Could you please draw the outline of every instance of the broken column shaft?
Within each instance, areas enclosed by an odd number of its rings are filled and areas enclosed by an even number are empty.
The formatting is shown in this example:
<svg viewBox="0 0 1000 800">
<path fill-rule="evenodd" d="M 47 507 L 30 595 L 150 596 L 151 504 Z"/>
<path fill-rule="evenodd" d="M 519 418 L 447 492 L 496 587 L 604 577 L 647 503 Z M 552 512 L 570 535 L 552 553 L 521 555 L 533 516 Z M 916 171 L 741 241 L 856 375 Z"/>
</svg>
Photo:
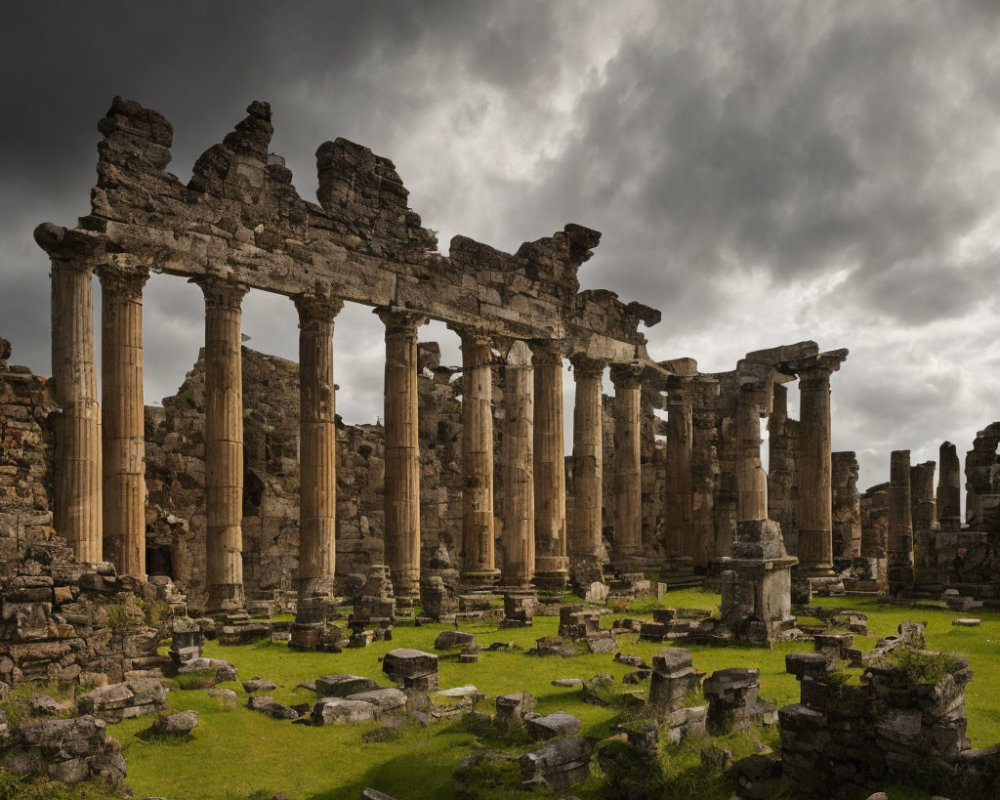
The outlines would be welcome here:
<svg viewBox="0 0 1000 800">
<path fill-rule="evenodd" d="M 419 596 L 420 564 L 420 459 L 418 431 L 417 354 L 417 328 L 426 322 L 426 317 L 407 312 L 379 310 L 378 314 L 386 326 L 386 355 L 384 393 L 385 427 L 385 553 L 396 597 L 411 598 Z"/>
<path fill-rule="evenodd" d="M 535 566 L 536 582 L 544 583 L 547 588 L 561 589 L 565 586 L 568 566 L 567 545 L 565 459 L 563 437 L 563 362 L 561 349 L 557 343 L 537 343 L 532 345 L 532 359 L 534 375 L 534 498 Z"/>
<path fill-rule="evenodd" d="M 146 495 L 143 385 L 142 292 L 149 273 L 145 270 L 126 271 L 107 266 L 98 272 L 102 288 L 102 432 L 103 454 L 103 527 L 105 557 L 114 564 L 119 574 L 146 579 L 145 511 Z"/>
<path fill-rule="evenodd" d="M 207 278 L 198 282 L 204 294 L 206 308 L 205 371 L 206 540 L 207 546 L 206 581 L 209 611 L 215 613 L 241 610 L 245 604 L 242 569 L 243 446 L 241 335 L 241 302 L 248 288 Z"/>
<path fill-rule="evenodd" d="M 322 619 L 322 606 L 333 597 L 336 556 L 336 455 L 335 388 L 333 374 L 333 344 L 334 320 L 344 304 L 340 299 L 315 295 L 301 295 L 294 298 L 299 317 L 300 439 L 300 515 L 298 589 L 298 619 L 311 622 L 316 616 Z"/>
<path fill-rule="evenodd" d="M 949 442 L 944 442 L 940 447 L 939 453 L 940 463 L 939 481 L 937 491 L 937 513 L 941 529 L 953 531 L 960 529 L 961 525 L 961 468 L 956 446 Z"/>
<path fill-rule="evenodd" d="M 911 510 L 910 463 L 910 450 L 892 451 L 890 465 L 890 481 L 888 493 L 888 532 L 887 555 L 887 575 L 890 592 L 898 592 L 911 586 L 913 581 L 913 535 Z"/>
<path fill-rule="evenodd" d="M 735 424 L 736 454 L 737 521 L 767 519 L 767 491 L 766 474 L 763 468 L 760 455 L 760 409 L 759 390 L 755 384 L 747 384 L 740 387 L 737 399 Z"/>
<path fill-rule="evenodd" d="M 615 505 L 614 528 L 614 554 L 613 561 L 617 571 L 630 572 L 637 568 L 642 549 L 641 486 L 641 439 L 640 434 L 641 370 L 628 365 L 615 364 L 611 368 L 611 377 L 615 388 L 614 411 L 614 501 Z"/>
<path fill-rule="evenodd" d="M 504 410 L 504 425 L 502 442 L 503 496 L 503 554 L 502 581 L 505 587 L 525 587 L 533 580 L 535 560 L 533 449 L 533 374 L 530 349 L 523 341 L 515 341 L 508 352 L 504 372 L 503 404 Z"/>
<path fill-rule="evenodd" d="M 606 362 L 581 355 L 571 357 L 575 384 L 574 424 L 573 429 L 573 516 L 568 529 L 568 547 L 572 580 L 582 587 L 601 579 L 605 553 L 602 536 L 603 523 L 602 510 L 603 457 L 602 420 L 603 395 L 602 380 Z"/>
<path fill-rule="evenodd" d="M 62 408 L 55 421 L 54 497 L 53 522 L 56 532 L 68 541 L 80 562 L 98 562 L 102 560 L 102 462 L 100 409 L 97 392 L 94 340 L 91 268 L 79 262 L 53 258 L 51 271 L 52 289 L 52 369 L 55 382 L 55 401 Z"/>
</svg>

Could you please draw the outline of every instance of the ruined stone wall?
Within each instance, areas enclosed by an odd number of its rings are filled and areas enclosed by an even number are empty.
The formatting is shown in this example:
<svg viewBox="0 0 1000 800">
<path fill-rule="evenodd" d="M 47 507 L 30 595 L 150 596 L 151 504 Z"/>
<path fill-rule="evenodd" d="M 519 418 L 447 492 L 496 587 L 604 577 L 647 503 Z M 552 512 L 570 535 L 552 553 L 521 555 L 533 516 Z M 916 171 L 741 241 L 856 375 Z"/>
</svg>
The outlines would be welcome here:
<svg viewBox="0 0 1000 800">
<path fill-rule="evenodd" d="M 859 465 L 855 453 L 851 451 L 832 452 L 833 549 L 835 562 L 860 557 L 861 553 L 862 535 L 860 497 L 857 487 L 857 482 L 859 475 Z"/>
</svg>

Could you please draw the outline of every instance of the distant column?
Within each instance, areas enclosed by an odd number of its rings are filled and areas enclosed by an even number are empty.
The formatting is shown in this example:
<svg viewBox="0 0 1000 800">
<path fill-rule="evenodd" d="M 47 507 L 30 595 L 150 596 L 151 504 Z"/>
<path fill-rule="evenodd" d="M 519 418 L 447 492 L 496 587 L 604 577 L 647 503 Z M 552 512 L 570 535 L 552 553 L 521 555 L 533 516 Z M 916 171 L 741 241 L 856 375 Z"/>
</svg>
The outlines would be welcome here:
<svg viewBox="0 0 1000 800">
<path fill-rule="evenodd" d="M 428 320 L 426 316 L 377 308 L 376 312 L 385 324 L 386 354 L 384 391 L 385 428 L 385 550 L 396 596 L 410 598 L 419 597 L 421 536 L 420 531 L 420 457 L 418 431 L 417 354 L 417 328 Z"/>
<path fill-rule="evenodd" d="M 668 408 L 665 475 L 664 521 L 668 558 L 675 561 L 675 567 L 682 567 L 687 571 L 692 570 L 699 552 L 694 530 L 693 505 L 693 408 L 690 390 L 691 379 L 673 376 L 667 380 L 668 398 Z"/>
<path fill-rule="evenodd" d="M 930 577 L 930 570 L 934 561 L 934 536 L 937 515 L 934 488 L 936 462 L 929 461 L 910 467 L 911 508 L 911 516 L 913 535 L 914 566 L 920 574 L 915 574 L 915 578 L 925 580 Z"/>
<path fill-rule="evenodd" d="M 61 409 L 55 420 L 54 497 L 53 514 L 54 529 L 72 546 L 77 561 L 92 563 L 102 561 L 102 460 L 100 406 L 98 399 L 93 319 L 92 274 L 90 267 L 80 262 L 53 258 L 51 263 L 52 369 L 55 382 L 55 400 Z"/>
<path fill-rule="evenodd" d="M 205 278 L 198 281 L 204 295 L 206 304 L 205 387 L 206 529 L 207 551 L 206 578 L 209 611 L 215 613 L 234 611 L 244 607 L 245 601 L 242 572 L 243 436 L 242 400 L 241 327 L 241 303 L 248 287 Z"/>
<path fill-rule="evenodd" d="M 568 571 L 565 463 L 563 421 L 563 361 L 561 348 L 555 343 L 536 343 L 531 345 L 534 380 L 534 497 L 535 565 L 536 583 L 555 589 L 565 588 Z"/>
<path fill-rule="evenodd" d="M 888 492 L 888 532 L 887 555 L 887 575 L 890 592 L 894 593 L 905 589 L 913 584 L 913 534 L 911 510 L 910 463 L 910 450 L 892 451 L 890 465 L 890 482 Z"/>
<path fill-rule="evenodd" d="M 615 425 L 614 440 L 614 490 L 615 516 L 614 539 L 614 563 L 617 570 L 626 572 L 635 569 L 642 554 L 641 507 L 641 442 L 640 435 L 641 371 L 628 365 L 614 364 L 611 368 L 611 376 L 615 389 L 614 414 Z"/>
<path fill-rule="evenodd" d="M 529 585 L 534 577 L 535 557 L 533 451 L 533 374 L 530 349 L 524 341 L 515 341 L 508 352 L 504 372 L 504 424 L 502 441 L 503 495 L 503 548 L 504 560 L 501 580 L 505 587 L 521 587 Z"/>
<path fill-rule="evenodd" d="M 602 536 L 603 528 L 602 502 L 603 466 L 602 413 L 603 401 L 602 378 L 607 362 L 575 354 L 571 359 L 575 384 L 573 440 L 573 517 L 568 529 L 568 544 L 571 578 L 579 586 L 584 587 L 602 578 L 602 566 L 607 559 Z"/>
<path fill-rule="evenodd" d="M 737 521 L 767 519 L 767 493 L 766 474 L 763 469 L 760 454 L 760 414 L 759 391 L 756 385 L 745 385 L 740 387 L 736 407 L 736 418 L 734 422 L 736 445 Z"/>
<path fill-rule="evenodd" d="M 493 437 L 492 384 L 492 345 L 490 336 L 480 331 L 459 330 L 463 361 L 462 438 L 463 460 L 463 545 L 462 576 L 467 583 L 492 583 L 499 574 L 495 566 L 493 495 L 494 446 Z"/>
<path fill-rule="evenodd" d="M 693 523 L 695 547 L 694 564 L 696 571 L 704 572 L 715 555 L 715 517 L 714 494 L 719 474 L 718 443 L 718 430 L 716 424 L 717 405 L 720 393 L 720 385 L 717 379 L 701 376 L 692 380 L 691 387 L 693 414 L 693 442 L 692 465 L 693 501 Z"/>
<path fill-rule="evenodd" d="M 940 447 L 939 453 L 940 463 L 939 481 L 937 491 L 937 511 L 941 529 L 949 531 L 958 531 L 961 527 L 961 512 L 960 508 L 961 494 L 961 468 L 956 446 L 949 442 L 944 442 Z"/>
<path fill-rule="evenodd" d="M 831 441 L 830 384 L 831 369 L 822 363 L 799 372 L 800 404 L 799 446 L 796 460 L 798 497 L 796 516 L 799 535 L 798 544 L 799 572 L 829 572 L 833 565 L 832 516 L 832 458 Z"/>
<path fill-rule="evenodd" d="M 335 318 L 342 308 L 343 300 L 322 295 L 298 295 L 294 300 L 299 318 L 300 441 L 300 518 L 298 582 L 298 620 L 302 622 L 323 621 L 327 604 L 334 595 L 336 557 L 336 437 L 332 339 Z"/>
<path fill-rule="evenodd" d="M 102 288 L 102 431 L 103 453 L 103 524 L 106 556 L 115 566 L 119 574 L 146 579 L 145 508 L 146 494 L 143 383 L 143 288 L 148 278 L 148 270 L 125 271 L 109 267 L 98 272 Z"/>
</svg>

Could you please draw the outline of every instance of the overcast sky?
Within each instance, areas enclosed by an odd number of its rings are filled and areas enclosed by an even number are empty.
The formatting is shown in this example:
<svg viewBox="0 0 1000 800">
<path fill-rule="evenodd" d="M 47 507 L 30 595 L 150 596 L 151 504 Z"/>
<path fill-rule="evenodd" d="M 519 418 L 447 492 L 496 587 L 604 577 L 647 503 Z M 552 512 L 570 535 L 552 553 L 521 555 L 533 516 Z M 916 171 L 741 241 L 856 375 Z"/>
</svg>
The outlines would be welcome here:
<svg viewBox="0 0 1000 800">
<path fill-rule="evenodd" d="M 936 458 L 940 442 L 949 438 L 964 455 L 977 429 L 1000 417 L 1000 36 L 1000 2 L 740 1 L 440 2 L 48 2 L 40 0 L 7 8 L 0 34 L 2 121 L 0 136 L 0 335 L 13 340 L 14 361 L 50 373 L 48 260 L 30 235 L 42 220 L 70 226 L 88 211 L 99 136 L 95 126 L 117 94 L 162 112 L 175 125 L 172 171 L 186 182 L 195 158 L 237 124 L 254 98 L 272 103 L 275 152 L 285 155 L 303 197 L 315 199 L 315 150 L 322 141 L 344 136 L 392 159 L 410 192 L 410 204 L 439 235 L 442 251 L 459 232 L 507 251 L 575 222 L 603 231 L 602 242 L 579 275 L 585 288 L 608 288 L 663 310 L 663 322 L 646 332 L 654 359 L 695 356 L 702 371 L 726 371 L 749 350 L 814 338 L 822 349 L 849 348 L 852 354 L 833 380 L 834 449 L 859 452 L 862 488 L 887 479 L 890 449 L 911 449 L 914 462 Z M 154 276 L 145 292 L 146 402 L 174 393 L 203 341 L 201 292 L 176 278 Z M 383 326 L 365 308 L 349 305 L 338 319 L 335 349 L 338 411 L 350 422 L 373 421 L 382 411 Z M 296 358 L 296 314 L 287 299 L 251 291 L 244 304 L 244 329 L 257 349 Z M 458 363 L 457 339 L 440 325 L 421 328 L 421 339 L 441 339 L 448 362 Z"/>
</svg>

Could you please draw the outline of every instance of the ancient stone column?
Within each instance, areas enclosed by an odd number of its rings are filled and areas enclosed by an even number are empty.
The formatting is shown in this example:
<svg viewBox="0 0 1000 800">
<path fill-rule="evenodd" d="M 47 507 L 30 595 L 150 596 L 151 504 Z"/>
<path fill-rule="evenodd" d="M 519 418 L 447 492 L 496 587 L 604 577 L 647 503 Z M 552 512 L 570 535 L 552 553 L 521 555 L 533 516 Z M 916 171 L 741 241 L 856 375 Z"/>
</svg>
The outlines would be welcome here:
<svg viewBox="0 0 1000 800">
<path fill-rule="evenodd" d="M 767 518 L 767 483 L 760 456 L 760 391 L 755 384 L 740 385 L 736 406 L 735 433 L 736 455 L 735 459 L 737 494 L 737 522 Z"/>
<path fill-rule="evenodd" d="M 934 532 L 936 528 L 936 503 L 934 489 L 934 482 L 936 463 L 931 461 L 918 464 L 910 467 L 911 515 L 913 538 L 914 566 L 921 573 L 918 577 L 924 580 L 932 579 L 931 570 L 934 560 Z"/>
<path fill-rule="evenodd" d="M 827 365 L 819 363 L 799 373 L 800 403 L 800 419 L 796 465 L 798 496 L 796 515 L 798 531 L 798 545 L 799 571 L 803 573 L 815 573 L 829 572 L 833 565 L 832 522 L 832 466 L 830 402 L 830 380 L 831 370 Z"/>
<path fill-rule="evenodd" d="M 333 596 L 336 559 L 336 454 L 335 395 L 332 340 L 335 318 L 342 308 L 343 300 L 317 295 L 300 295 L 294 298 L 299 318 L 300 427 L 300 523 L 298 581 L 298 620 L 304 622 L 323 621 L 325 606 Z"/>
<path fill-rule="evenodd" d="M 205 387 L 206 530 L 207 551 L 206 582 L 208 594 L 208 610 L 213 613 L 241 610 L 245 603 L 242 573 L 243 444 L 241 336 L 241 302 L 248 288 L 205 277 L 197 282 L 203 291 L 206 306 Z"/>
<path fill-rule="evenodd" d="M 718 445 L 718 429 L 716 425 L 716 409 L 720 393 L 720 384 L 717 379 L 704 376 L 700 376 L 692 380 L 691 389 L 693 412 L 692 480 L 693 486 L 693 535 L 695 544 L 694 565 L 696 571 L 704 573 L 714 555 L 715 490 L 719 472 Z"/>
<path fill-rule="evenodd" d="M 534 519 L 535 541 L 535 581 L 537 585 L 557 590 L 565 587 L 568 573 L 565 464 L 563 421 L 563 361 L 561 347 L 556 343 L 535 343 L 531 345 L 534 379 Z"/>
<path fill-rule="evenodd" d="M 494 458 L 492 397 L 492 353 L 490 336 L 482 332 L 460 329 L 463 364 L 462 434 L 463 464 L 462 576 L 466 582 L 474 584 L 494 582 L 499 573 L 495 566 L 493 495 L 493 480 Z"/>
<path fill-rule="evenodd" d="M 887 575 L 890 592 L 898 592 L 911 586 L 913 581 L 913 535 L 911 511 L 910 468 L 910 452 L 906 450 L 892 451 L 890 465 L 890 482 L 888 492 L 888 531 L 887 554 Z"/>
<path fill-rule="evenodd" d="M 503 551 L 502 584 L 507 587 L 524 587 L 531 583 L 534 576 L 535 556 L 533 449 L 533 374 L 530 349 L 524 341 L 515 341 L 508 352 L 504 372 L 503 402 L 504 410 L 504 424 L 502 440 L 503 498 Z"/>
<path fill-rule="evenodd" d="M 574 355 L 571 359 L 575 384 L 573 440 L 573 515 L 568 531 L 569 568 L 573 582 L 582 588 L 602 578 L 602 567 L 607 557 L 602 537 L 603 525 L 602 505 L 603 461 L 602 418 L 603 397 L 602 378 L 607 362 L 588 358 L 583 355 Z"/>
<path fill-rule="evenodd" d="M 55 418 L 54 487 L 53 522 L 56 532 L 66 539 L 80 562 L 100 562 L 102 558 L 102 466 L 101 425 L 96 376 L 91 269 L 84 263 L 53 258 L 51 271 L 52 349 L 52 370 L 55 381 L 55 400 L 62 410 Z"/>
<path fill-rule="evenodd" d="M 146 579 L 145 513 L 145 461 L 142 328 L 143 316 L 142 292 L 149 273 L 145 270 L 124 270 L 108 267 L 98 271 L 102 289 L 102 432 L 103 454 L 103 527 L 106 557 L 114 564 L 119 574 Z"/>
<path fill-rule="evenodd" d="M 385 427 L 385 552 L 396 598 L 415 598 L 419 596 L 420 566 L 420 459 L 418 432 L 417 354 L 417 328 L 426 322 L 428 318 L 413 313 L 378 309 L 376 313 L 386 325 L 386 357 L 384 391 Z"/>
<path fill-rule="evenodd" d="M 611 376 L 615 389 L 614 412 L 615 429 L 614 434 L 614 484 L 613 491 L 615 507 L 614 546 L 614 563 L 617 571 L 630 572 L 638 568 L 642 553 L 641 509 L 641 441 L 640 436 L 641 370 L 630 365 L 614 364 L 611 368 Z"/>
<path fill-rule="evenodd" d="M 857 489 L 857 480 L 859 476 L 859 465 L 854 451 L 832 452 L 833 480 L 833 526 L 834 558 L 859 558 L 862 554 L 862 532 L 860 502 L 860 495 Z"/>
<path fill-rule="evenodd" d="M 667 555 L 677 569 L 690 572 L 694 567 L 698 549 L 694 531 L 693 504 L 693 407 L 689 388 L 691 379 L 673 376 L 667 380 L 668 400 L 667 437 L 666 446 L 664 516 Z"/>
<path fill-rule="evenodd" d="M 941 530 L 956 531 L 961 528 L 961 512 L 960 508 L 961 488 L 961 468 L 956 446 L 949 442 L 944 442 L 940 447 L 939 453 L 940 461 L 939 481 L 937 491 L 937 512 Z"/>
</svg>

